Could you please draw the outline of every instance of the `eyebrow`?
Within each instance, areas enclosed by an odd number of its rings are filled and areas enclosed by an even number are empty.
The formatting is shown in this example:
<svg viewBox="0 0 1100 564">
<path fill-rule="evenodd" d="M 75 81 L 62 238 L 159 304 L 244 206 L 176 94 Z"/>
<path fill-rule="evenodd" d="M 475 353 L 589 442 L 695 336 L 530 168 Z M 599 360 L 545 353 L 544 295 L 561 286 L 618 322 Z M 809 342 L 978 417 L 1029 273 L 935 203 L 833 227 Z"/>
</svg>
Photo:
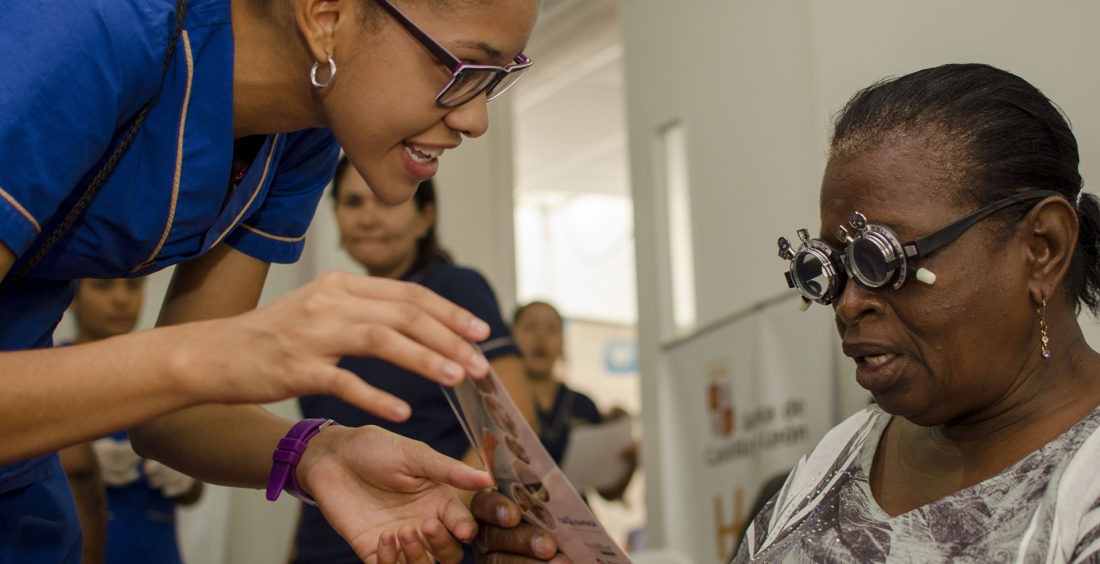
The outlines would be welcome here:
<svg viewBox="0 0 1100 564">
<path fill-rule="evenodd" d="M 456 42 L 456 44 L 469 48 L 473 48 L 482 51 L 490 58 L 496 60 L 503 58 L 503 53 L 498 49 L 486 43 L 478 41 L 469 41 L 461 40 Z"/>
</svg>

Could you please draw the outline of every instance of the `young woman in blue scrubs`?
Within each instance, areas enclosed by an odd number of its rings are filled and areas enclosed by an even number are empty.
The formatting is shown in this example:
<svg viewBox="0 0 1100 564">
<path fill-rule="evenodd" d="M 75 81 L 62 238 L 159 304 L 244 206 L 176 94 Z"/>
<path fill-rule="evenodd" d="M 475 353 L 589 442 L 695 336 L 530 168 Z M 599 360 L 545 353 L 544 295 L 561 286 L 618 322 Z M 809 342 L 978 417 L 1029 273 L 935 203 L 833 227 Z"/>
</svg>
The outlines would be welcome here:
<svg viewBox="0 0 1100 564">
<path fill-rule="evenodd" d="M 408 417 L 408 405 L 334 366 L 342 354 L 380 357 L 443 384 L 486 373 L 488 363 L 469 341 L 487 338 L 488 326 L 473 315 L 416 284 L 333 273 L 256 310 L 269 263 L 297 260 L 307 225 L 336 161 L 339 143 L 382 200 L 395 203 L 409 199 L 418 184 L 435 173 L 442 152 L 486 131 L 486 103 L 528 60 L 520 55 L 537 17 L 538 0 L 190 0 L 166 70 L 162 72 L 177 15 L 175 0 L 46 0 L 0 7 L 0 211 L 0 351 L 0 555 L 4 562 L 76 562 L 80 552 L 79 524 L 55 450 L 127 427 L 137 451 L 205 481 L 260 489 L 267 484 L 277 443 L 294 424 L 253 405 L 306 394 L 328 393 L 394 421 Z M 315 497 L 329 522 L 367 559 L 400 528 L 414 528 L 451 563 L 458 545 L 448 533 L 468 539 L 476 525 L 448 484 L 471 490 L 489 485 L 489 477 L 385 431 L 331 426 L 318 433 L 290 473 L 303 494 Z M 177 265 L 155 330 L 51 350 L 51 332 L 71 299 L 76 279 L 142 275 L 170 265 Z M 146 102 L 149 114 L 105 185 L 41 261 L 13 282 L 79 198 Z"/>
<path fill-rule="evenodd" d="M 421 184 L 412 200 L 396 205 L 382 203 L 357 171 L 343 158 L 338 165 L 333 185 L 334 210 L 342 248 L 372 276 L 409 281 L 422 285 L 473 313 L 490 324 L 490 335 L 481 347 L 496 374 L 529 421 L 534 420 L 534 408 L 511 333 L 501 313 L 495 296 L 487 281 L 476 271 L 456 265 L 439 247 L 435 226 L 438 209 L 434 185 L 430 180 Z M 408 402 L 412 407 L 412 416 L 404 422 L 392 422 L 365 412 L 331 395 L 306 396 L 298 400 L 304 417 L 335 419 L 348 426 L 378 425 L 406 437 L 425 442 L 436 451 L 479 467 L 480 462 L 452 408 L 438 385 L 414 375 L 405 369 L 377 358 L 345 356 L 338 365 L 356 374 L 370 384 Z M 302 504 L 302 513 L 295 539 L 296 554 L 293 561 L 300 564 L 349 564 L 356 561 L 356 555 L 328 524 L 316 508 Z M 474 564 L 473 551 L 466 546 L 463 564 Z M 464 492 L 459 495 L 466 501 L 473 492 Z"/>
</svg>

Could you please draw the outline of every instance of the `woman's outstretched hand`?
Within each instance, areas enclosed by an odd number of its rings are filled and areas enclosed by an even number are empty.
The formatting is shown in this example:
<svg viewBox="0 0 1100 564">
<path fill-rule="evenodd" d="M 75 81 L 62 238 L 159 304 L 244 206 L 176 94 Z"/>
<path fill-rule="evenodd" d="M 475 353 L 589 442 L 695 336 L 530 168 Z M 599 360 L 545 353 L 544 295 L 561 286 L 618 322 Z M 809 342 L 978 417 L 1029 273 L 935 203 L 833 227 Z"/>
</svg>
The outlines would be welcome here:
<svg viewBox="0 0 1100 564">
<path fill-rule="evenodd" d="M 488 338 L 488 325 L 465 310 L 418 284 L 333 271 L 265 306 L 231 318 L 180 326 L 189 333 L 180 336 L 191 346 L 182 362 L 188 367 L 185 383 L 201 403 L 265 403 L 303 395 L 320 394 L 334 395 L 359 408 L 389 420 L 400 421 L 410 416 L 408 404 L 365 383 L 357 375 L 335 366 L 342 355 L 368 356 L 388 361 L 441 384 L 454 385 L 467 376 L 482 377 L 488 372 L 488 361 L 472 343 Z"/>
<path fill-rule="evenodd" d="M 297 471 L 300 483 L 316 500 L 327 520 L 365 562 L 394 562 L 394 538 L 426 539 L 433 555 L 445 564 L 454 564 L 460 561 L 463 553 L 459 541 L 473 541 L 478 527 L 474 518 L 452 489 L 475 490 L 490 486 L 492 482 L 490 475 L 437 452 L 426 445 L 373 426 L 354 429 L 333 426 L 326 429 L 311 440 Z M 429 562 L 425 549 L 410 552 L 416 558 L 407 562 Z"/>
</svg>

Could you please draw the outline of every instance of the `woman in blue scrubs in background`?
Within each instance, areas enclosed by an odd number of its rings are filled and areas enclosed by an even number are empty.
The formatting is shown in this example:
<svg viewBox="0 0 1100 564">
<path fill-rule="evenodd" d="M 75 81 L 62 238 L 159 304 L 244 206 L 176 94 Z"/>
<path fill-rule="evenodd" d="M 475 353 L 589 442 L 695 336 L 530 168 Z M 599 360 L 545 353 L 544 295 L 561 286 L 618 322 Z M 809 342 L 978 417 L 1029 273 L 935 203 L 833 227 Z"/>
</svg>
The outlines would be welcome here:
<svg viewBox="0 0 1100 564">
<path fill-rule="evenodd" d="M 0 437 L 0 562 L 77 562 L 80 554 L 80 529 L 56 449 L 127 428 L 138 453 L 212 483 L 260 488 L 269 483 L 273 451 L 293 424 L 253 405 L 306 394 L 328 393 L 391 420 L 409 416 L 406 403 L 374 389 L 334 364 L 344 354 L 380 357 L 443 384 L 486 373 L 488 363 L 469 341 L 486 338 L 489 328 L 473 315 L 415 284 L 333 273 L 256 310 L 269 263 L 296 261 L 318 199 L 334 168 L 339 143 L 382 200 L 395 203 L 408 199 L 420 182 L 434 175 L 442 152 L 486 131 L 488 98 L 500 93 L 528 61 L 521 53 L 537 17 L 538 0 L 438 1 L 386 0 L 190 0 L 184 11 L 172 0 L 45 0 L 0 7 L 0 239 Z M 423 535 L 444 562 L 456 562 L 459 547 L 449 533 L 469 539 L 476 525 L 454 493 L 439 482 L 471 490 L 489 485 L 489 477 L 385 431 L 332 426 L 317 434 L 300 458 L 289 456 L 289 478 L 272 472 L 273 487 L 314 497 L 327 518 L 364 559 L 396 542 L 391 530 Z M 156 329 L 75 346 L 51 349 L 51 333 L 72 297 L 76 279 L 143 275 L 176 264 Z M 144 107 L 148 113 L 113 172 L 70 227 L 61 225 Z M 40 261 L 32 258 L 54 232 L 61 234 Z M 176 13 L 186 14 L 176 36 Z"/>
<path fill-rule="evenodd" d="M 490 325 L 490 337 L 480 345 L 493 370 L 528 421 L 534 427 L 534 407 L 512 335 L 489 284 L 477 271 L 454 264 L 449 255 L 440 248 L 436 235 L 437 199 L 433 181 L 422 182 L 411 201 L 389 206 L 377 198 L 361 176 L 346 159 L 340 159 L 333 183 L 334 212 L 340 234 L 341 248 L 372 276 L 418 283 L 470 311 Z M 306 417 L 335 419 L 348 426 L 377 425 L 399 434 L 425 443 L 437 451 L 480 468 L 479 458 L 439 385 L 415 376 L 407 370 L 383 360 L 349 355 L 340 360 L 339 366 L 353 372 L 370 384 L 410 403 L 413 414 L 408 420 L 395 423 L 365 412 L 331 395 L 299 397 L 301 412 Z M 295 564 L 344 564 L 356 561 L 356 556 L 314 507 L 303 504 L 295 540 Z M 474 564 L 473 551 L 466 545 L 463 564 Z M 472 492 L 459 492 L 465 503 L 473 496 Z"/>
</svg>

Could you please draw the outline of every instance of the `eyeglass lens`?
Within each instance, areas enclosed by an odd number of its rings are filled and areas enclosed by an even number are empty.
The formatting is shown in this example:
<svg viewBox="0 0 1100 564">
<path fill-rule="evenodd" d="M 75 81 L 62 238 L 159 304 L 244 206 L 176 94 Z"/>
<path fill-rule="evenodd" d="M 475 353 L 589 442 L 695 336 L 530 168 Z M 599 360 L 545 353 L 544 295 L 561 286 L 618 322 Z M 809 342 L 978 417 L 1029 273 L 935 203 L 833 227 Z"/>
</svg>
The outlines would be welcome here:
<svg viewBox="0 0 1100 564">
<path fill-rule="evenodd" d="M 448 107 L 460 105 L 474 98 L 484 91 L 487 96 L 487 100 L 492 100 L 509 88 L 519 77 L 525 69 L 518 69 L 509 73 L 496 69 L 487 69 L 465 68 L 460 70 L 451 83 L 439 97 L 439 102 Z"/>
<path fill-rule="evenodd" d="M 823 265 L 819 258 L 809 253 L 805 253 L 799 255 L 796 259 L 796 281 L 801 290 L 813 299 L 819 299 L 824 296 L 825 290 L 828 286 L 828 281 L 825 275 Z"/>
<path fill-rule="evenodd" d="M 893 270 L 887 263 L 881 249 L 872 241 L 861 238 L 850 244 L 849 258 L 853 272 L 860 281 L 871 287 L 879 287 L 887 283 Z"/>
</svg>

